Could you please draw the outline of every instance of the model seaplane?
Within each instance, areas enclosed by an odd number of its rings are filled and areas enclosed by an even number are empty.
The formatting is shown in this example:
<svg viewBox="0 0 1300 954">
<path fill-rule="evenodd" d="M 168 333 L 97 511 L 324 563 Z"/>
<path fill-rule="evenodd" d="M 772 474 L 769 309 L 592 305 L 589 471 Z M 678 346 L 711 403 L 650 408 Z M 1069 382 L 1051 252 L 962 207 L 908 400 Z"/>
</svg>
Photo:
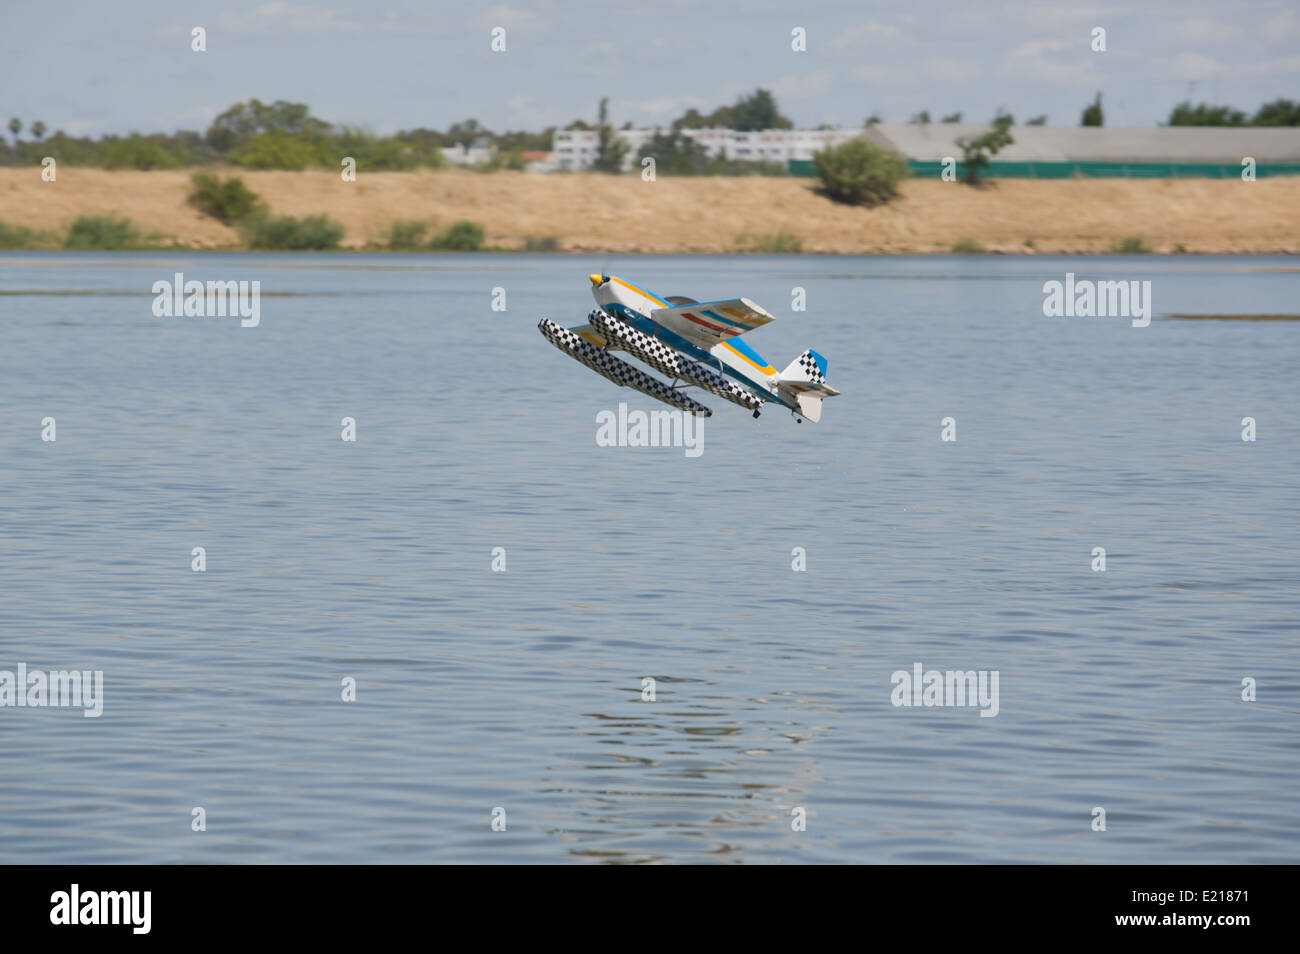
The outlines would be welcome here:
<svg viewBox="0 0 1300 954">
<path fill-rule="evenodd" d="M 711 410 L 685 393 L 685 388 L 694 386 L 752 411 L 756 419 L 765 401 L 789 408 L 796 419 L 820 420 L 822 399 L 841 393 L 825 384 L 826 359 L 810 348 L 794 359 L 781 373 L 739 339 L 742 334 L 774 320 L 774 316 L 746 298 L 701 303 L 678 295 L 661 298 L 616 276 L 593 274 L 589 276 L 597 308 L 588 314 L 588 324 L 568 329 L 549 319 L 541 319 L 538 330 L 557 348 L 618 385 L 633 388 L 671 406 L 704 418 L 712 415 Z M 613 351 L 623 351 L 671 378 L 668 384 L 613 355 Z"/>
</svg>

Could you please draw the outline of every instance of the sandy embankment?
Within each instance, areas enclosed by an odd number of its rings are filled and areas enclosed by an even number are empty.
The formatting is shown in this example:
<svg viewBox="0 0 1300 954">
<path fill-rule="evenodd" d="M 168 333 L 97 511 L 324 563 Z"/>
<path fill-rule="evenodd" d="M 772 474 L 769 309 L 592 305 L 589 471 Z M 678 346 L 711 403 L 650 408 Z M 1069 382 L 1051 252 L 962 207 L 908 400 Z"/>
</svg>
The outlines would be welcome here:
<svg viewBox="0 0 1300 954">
<path fill-rule="evenodd" d="M 873 210 L 841 206 L 814 193 L 815 180 L 788 178 L 662 178 L 644 183 L 639 176 L 486 174 L 463 171 L 361 174 L 349 184 L 332 172 L 243 172 L 221 167 L 219 174 L 237 174 L 279 214 L 327 214 L 344 223 L 346 247 L 382 242 L 389 225 L 397 219 L 426 219 L 437 229 L 463 217 L 483 224 L 488 243 L 514 249 L 528 236 L 555 236 L 562 250 L 600 252 L 735 252 L 744 236 L 787 232 L 801 239 L 805 253 L 946 253 L 957 239 L 974 239 L 990 251 L 1014 253 L 1104 252 L 1125 236 L 1140 236 L 1158 252 L 1239 253 L 1300 253 L 1300 177 L 1242 182 L 1238 180 L 1002 180 L 982 190 L 934 180 L 908 180 L 902 199 Z M 39 168 L 0 168 L 0 222 L 58 232 L 79 214 L 116 213 L 130 217 L 144 229 L 195 247 L 239 247 L 239 233 L 195 212 L 186 202 L 192 171 L 117 172 L 64 166 L 53 183 L 42 182 Z"/>
</svg>

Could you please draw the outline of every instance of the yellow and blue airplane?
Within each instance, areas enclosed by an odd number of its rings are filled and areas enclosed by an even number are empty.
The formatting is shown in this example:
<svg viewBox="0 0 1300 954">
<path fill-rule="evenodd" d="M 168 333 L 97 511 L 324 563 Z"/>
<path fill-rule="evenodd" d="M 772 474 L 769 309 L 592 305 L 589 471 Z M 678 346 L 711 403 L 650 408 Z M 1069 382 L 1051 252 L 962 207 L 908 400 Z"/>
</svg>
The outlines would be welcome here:
<svg viewBox="0 0 1300 954">
<path fill-rule="evenodd" d="M 826 358 L 809 348 L 780 372 L 739 339 L 741 334 L 772 321 L 775 317 L 746 298 L 701 303 L 681 296 L 659 297 L 617 276 L 591 274 L 589 278 L 598 308 L 590 313 L 587 324 L 570 329 L 544 318 L 538 330 L 557 348 L 619 385 L 632 387 L 666 403 L 699 416 L 711 416 L 711 410 L 684 394 L 683 387 L 693 385 L 753 411 L 756 419 L 764 402 L 773 402 L 790 409 L 797 419 L 820 420 L 822 399 L 841 393 L 825 384 Z M 672 378 L 668 384 L 613 356 L 611 351 L 625 351 Z"/>
</svg>

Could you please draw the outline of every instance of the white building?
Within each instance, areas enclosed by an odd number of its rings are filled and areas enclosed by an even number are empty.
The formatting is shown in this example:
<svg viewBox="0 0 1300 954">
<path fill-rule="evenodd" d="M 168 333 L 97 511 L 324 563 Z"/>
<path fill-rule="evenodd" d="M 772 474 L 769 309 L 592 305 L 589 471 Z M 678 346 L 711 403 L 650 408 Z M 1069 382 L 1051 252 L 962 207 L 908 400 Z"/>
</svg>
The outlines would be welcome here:
<svg viewBox="0 0 1300 954">
<path fill-rule="evenodd" d="M 811 159 L 814 152 L 864 135 L 863 129 L 737 131 L 723 128 L 682 129 L 683 134 L 702 146 L 708 158 L 754 162 L 765 161 L 783 165 L 790 159 Z M 598 156 L 599 134 L 594 130 L 567 130 L 554 133 L 555 160 L 558 168 L 576 171 L 590 168 Z M 671 129 L 659 128 L 616 130 L 616 135 L 628 143 L 629 149 L 624 161 L 624 169 L 630 169 L 639 166 L 637 158 L 642 147 L 657 133 L 669 133 Z"/>
<path fill-rule="evenodd" d="M 496 152 L 496 148 L 486 137 L 482 137 L 468 147 L 458 143 L 450 147 L 445 147 L 441 149 L 442 156 L 450 163 L 456 165 L 472 166 L 490 162 Z"/>
</svg>

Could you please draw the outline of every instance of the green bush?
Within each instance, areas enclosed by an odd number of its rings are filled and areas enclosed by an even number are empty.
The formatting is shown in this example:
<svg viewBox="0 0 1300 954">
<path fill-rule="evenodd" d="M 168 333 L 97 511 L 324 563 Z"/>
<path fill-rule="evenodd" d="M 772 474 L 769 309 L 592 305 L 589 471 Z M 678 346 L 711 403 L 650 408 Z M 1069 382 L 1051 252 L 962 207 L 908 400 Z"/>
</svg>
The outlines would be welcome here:
<svg viewBox="0 0 1300 954">
<path fill-rule="evenodd" d="M 476 251 L 482 247 L 485 235 L 483 226 L 468 220 L 458 220 L 431 240 L 428 247 L 433 250 L 446 251 Z"/>
<path fill-rule="evenodd" d="M 316 215 L 299 218 L 287 216 L 254 215 L 242 221 L 241 228 L 249 248 L 276 250 L 324 250 L 337 248 L 345 230 L 341 224 L 324 215 Z"/>
<path fill-rule="evenodd" d="M 1110 249 L 1113 254 L 1150 254 L 1153 250 L 1141 236 L 1127 236 L 1112 243 Z"/>
<path fill-rule="evenodd" d="M 838 146 L 814 153 L 813 160 L 814 166 L 821 179 L 823 192 L 834 200 L 854 205 L 875 206 L 886 202 L 898 195 L 898 185 L 909 173 L 906 159 L 901 155 L 864 138 L 856 138 Z"/>
<path fill-rule="evenodd" d="M 33 230 L 19 226 L 12 226 L 0 221 L 0 248 L 9 249 L 19 249 L 28 247 L 32 242 L 34 235 Z"/>
<path fill-rule="evenodd" d="M 428 226 L 426 222 L 418 220 L 399 220 L 392 223 L 389 229 L 387 248 L 395 250 L 418 249 L 423 243 Z"/>
<path fill-rule="evenodd" d="M 81 215 L 75 220 L 70 227 L 64 241 L 64 248 L 69 249 L 93 249 L 97 250 L 118 249 L 138 243 L 140 239 L 139 232 L 133 223 L 125 217 L 121 218 L 112 215 L 100 216 Z"/>
<path fill-rule="evenodd" d="M 951 254 L 978 254 L 983 253 L 985 249 L 982 244 L 975 240 L 970 238 L 959 238 L 951 247 Z"/>
<path fill-rule="evenodd" d="M 194 188 L 187 201 L 204 214 L 214 218 L 230 226 L 264 208 L 257 194 L 248 189 L 239 177 L 231 177 L 221 181 L 217 176 L 205 173 L 197 173 L 191 178 Z"/>
<path fill-rule="evenodd" d="M 802 240 L 793 234 L 782 231 L 777 233 L 763 234 L 749 237 L 747 241 L 743 239 L 739 243 L 744 250 L 758 254 L 794 254 L 802 252 Z"/>
<path fill-rule="evenodd" d="M 107 145 L 103 155 L 103 166 L 110 169 L 127 169 L 148 170 L 177 168 L 180 164 L 177 157 L 152 140 L 138 135 L 133 135 L 124 139 L 117 140 Z"/>
<path fill-rule="evenodd" d="M 559 243 L 557 238 L 553 236 L 544 236 L 540 237 L 529 236 L 525 237 L 524 251 L 531 252 L 550 253 L 559 251 Z"/>
<path fill-rule="evenodd" d="M 322 144 L 280 131 L 274 131 L 255 135 L 230 153 L 230 158 L 244 168 L 262 170 L 282 170 L 299 171 L 310 165 L 326 164 L 329 158 Z"/>
</svg>

